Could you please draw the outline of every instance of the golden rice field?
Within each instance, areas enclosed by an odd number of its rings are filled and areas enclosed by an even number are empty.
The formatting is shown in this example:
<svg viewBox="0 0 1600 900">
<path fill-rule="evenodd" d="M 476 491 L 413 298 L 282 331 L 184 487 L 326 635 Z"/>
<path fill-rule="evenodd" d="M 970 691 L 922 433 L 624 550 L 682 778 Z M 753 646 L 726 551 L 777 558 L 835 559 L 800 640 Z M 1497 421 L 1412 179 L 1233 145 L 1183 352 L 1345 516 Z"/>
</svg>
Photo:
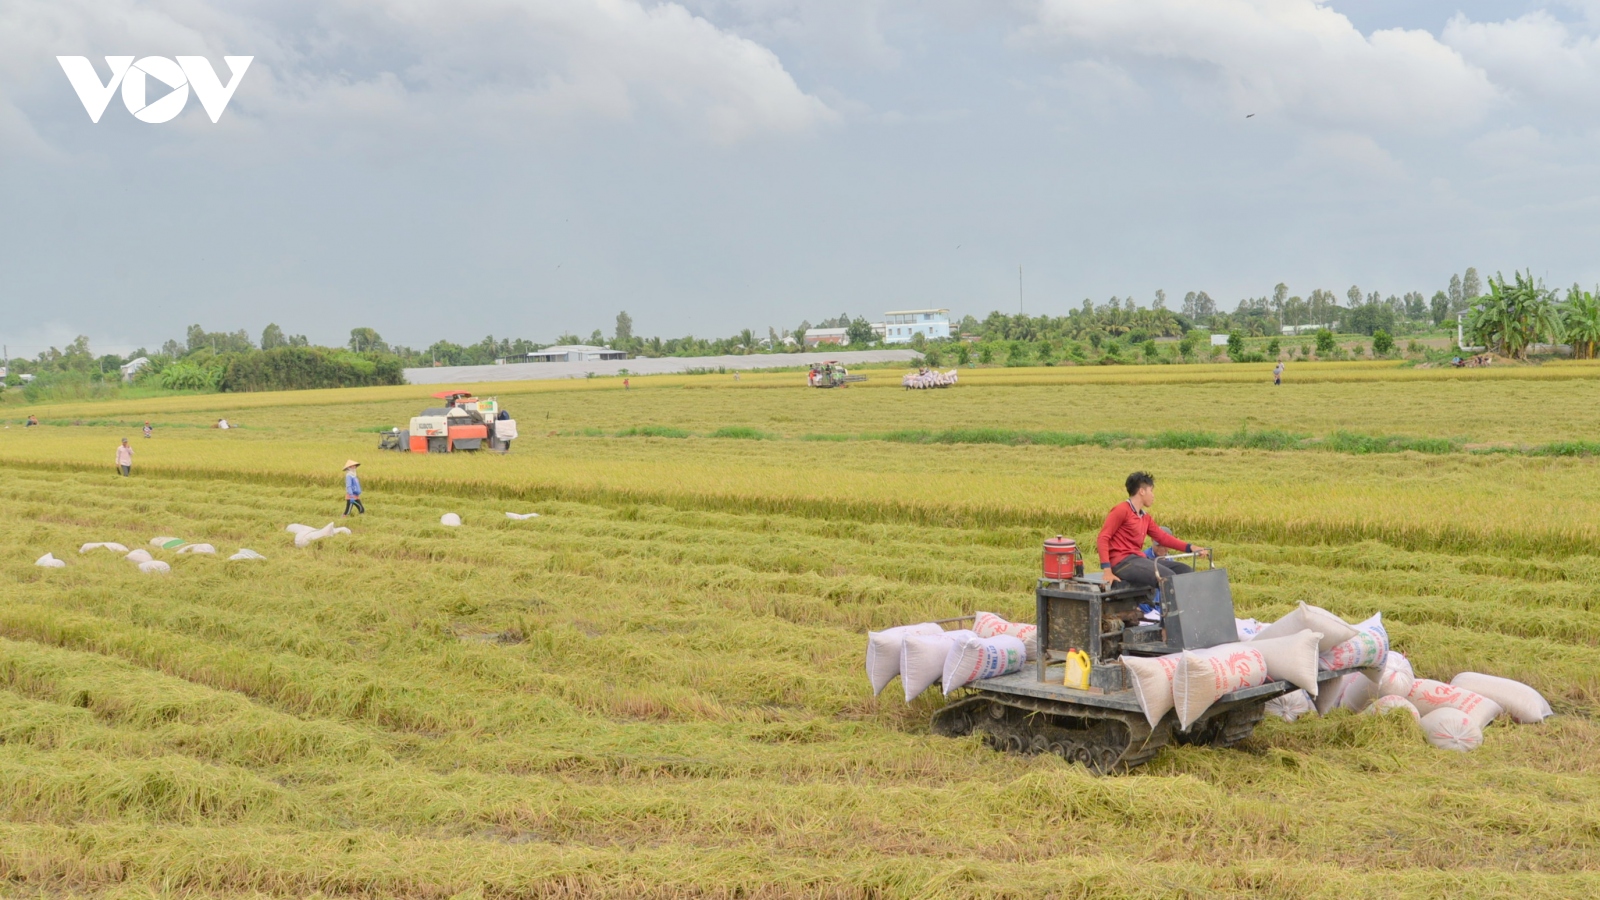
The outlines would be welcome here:
<svg viewBox="0 0 1600 900">
<path fill-rule="evenodd" d="M 436 387 L 207 396 L 6 410 L 0 440 L 0 873 L 7 895 L 138 897 L 1444 897 L 1576 897 L 1600 892 L 1600 559 L 1600 462 L 1519 452 L 1380 453 L 803 440 L 808 435 L 975 428 L 1128 433 L 1281 429 L 1320 437 L 1340 430 L 1508 448 L 1600 439 L 1600 367 L 1579 364 L 1485 371 L 1404 370 L 1385 364 L 1303 364 L 1276 391 L 1250 366 L 978 371 L 952 391 L 900 392 L 893 372 L 843 391 L 806 390 L 792 374 L 634 378 L 494 386 L 524 434 L 509 456 L 379 454 L 373 429 L 403 423 Z M 1062 531 L 1088 543 L 1130 469 L 1157 473 L 1159 514 L 1182 534 L 1217 547 L 1243 615 L 1271 618 L 1304 599 L 1354 619 L 1383 610 L 1396 644 L 1428 678 L 1474 669 L 1525 680 L 1545 693 L 1561 714 L 1541 726 L 1494 725 L 1472 755 L 1434 751 L 1406 721 L 1345 714 L 1264 724 L 1240 751 L 1172 746 L 1136 774 L 1097 779 L 1054 758 L 1015 758 L 927 733 L 936 699 L 871 698 L 861 666 L 865 629 L 985 609 L 1025 618 L 1042 537 Z M 88 540 L 142 544 L 161 533 L 217 544 L 218 558 L 171 555 L 171 575 L 150 577 L 105 551 L 76 552 Z M 359 458 L 370 511 L 342 535 L 296 550 L 284 524 L 325 524 L 342 509 L 341 463 Z M 134 478 L 113 475 L 112 448 L 125 433 L 136 446 Z M 239 546 L 263 552 L 267 561 L 227 562 Z M 69 561 L 63 570 L 32 565 L 47 550 Z M 768 439 L 708 438 L 726 427 Z M 641 428 L 691 437 L 617 436 Z"/>
</svg>

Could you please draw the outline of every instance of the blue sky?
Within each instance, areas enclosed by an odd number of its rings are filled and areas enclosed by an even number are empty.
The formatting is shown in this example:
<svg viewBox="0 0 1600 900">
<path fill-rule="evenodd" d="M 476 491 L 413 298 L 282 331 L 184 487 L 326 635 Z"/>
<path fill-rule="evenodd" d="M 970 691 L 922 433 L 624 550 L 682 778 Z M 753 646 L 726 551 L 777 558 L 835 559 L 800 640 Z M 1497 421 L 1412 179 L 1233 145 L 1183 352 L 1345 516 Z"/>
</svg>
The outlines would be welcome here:
<svg viewBox="0 0 1600 900">
<path fill-rule="evenodd" d="M 606 330 L 625 308 L 641 333 L 715 335 L 897 308 L 945 305 L 958 314 L 1017 309 L 1019 264 L 1026 310 L 1059 314 L 1085 299 L 1205 290 L 1226 307 L 1284 281 L 1292 290 L 1434 291 L 1470 264 L 1486 273 L 1525 267 L 1556 285 L 1600 282 L 1594 253 L 1599 218 L 1600 3 L 1248 0 L 1051 0 L 992 2 L 518 0 L 269 2 L 0 0 L 0 340 L 25 356 L 84 332 L 98 350 L 157 345 L 192 324 L 257 333 L 269 322 L 332 344 L 364 325 L 401 344 Z M 92 124 L 54 57 L 133 54 L 256 57 L 218 125 L 194 101 L 171 123 L 139 123 L 116 101 Z"/>
</svg>

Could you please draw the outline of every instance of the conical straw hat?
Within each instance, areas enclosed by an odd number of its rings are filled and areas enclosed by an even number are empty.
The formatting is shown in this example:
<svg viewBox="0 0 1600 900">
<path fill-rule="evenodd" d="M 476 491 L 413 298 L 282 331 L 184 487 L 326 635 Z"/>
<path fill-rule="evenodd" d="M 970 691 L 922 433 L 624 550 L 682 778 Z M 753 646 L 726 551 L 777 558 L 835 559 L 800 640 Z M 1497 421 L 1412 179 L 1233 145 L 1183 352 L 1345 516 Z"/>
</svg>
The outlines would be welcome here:
<svg viewBox="0 0 1600 900">
<path fill-rule="evenodd" d="M 354 460 L 347 460 L 344 466 L 345 469 L 349 469 L 360 465 L 360 463 Z"/>
</svg>

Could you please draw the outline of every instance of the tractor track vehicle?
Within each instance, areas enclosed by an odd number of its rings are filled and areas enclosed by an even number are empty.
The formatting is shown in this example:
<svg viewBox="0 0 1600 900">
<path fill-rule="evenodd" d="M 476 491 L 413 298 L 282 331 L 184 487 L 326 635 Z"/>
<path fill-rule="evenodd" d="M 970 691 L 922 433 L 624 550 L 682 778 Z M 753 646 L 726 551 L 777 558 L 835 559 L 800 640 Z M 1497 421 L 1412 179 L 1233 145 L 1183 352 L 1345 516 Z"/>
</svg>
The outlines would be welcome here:
<svg viewBox="0 0 1600 900">
<path fill-rule="evenodd" d="M 512 441 L 517 437 L 516 423 L 494 398 L 477 398 L 471 392 L 458 390 L 435 393 L 432 397 L 445 401 L 445 406 L 425 409 L 419 415 L 412 418 L 404 431 L 398 428 L 384 434 L 378 448 L 423 453 L 441 453 L 487 449 L 496 452 L 508 452 Z"/>
<path fill-rule="evenodd" d="M 1222 695 L 1185 731 L 1172 710 L 1151 727 L 1119 655 L 1158 656 L 1238 642 L 1227 569 L 1213 568 L 1168 577 L 1160 590 L 1121 583 L 1105 584 L 1098 573 L 1082 575 L 1081 566 L 1053 570 L 1047 541 L 1046 575 L 1036 583 L 1037 657 L 1023 671 L 973 682 L 964 694 L 933 714 L 932 732 L 953 738 L 978 732 L 992 749 L 1024 754 L 1054 753 L 1100 774 L 1127 771 L 1147 762 L 1169 743 L 1228 747 L 1247 739 L 1264 716 L 1266 701 L 1297 688 L 1287 682 L 1273 681 Z M 1091 663 L 1087 690 L 1063 684 L 1068 650 L 1083 649 Z M 1319 671 L 1318 682 L 1326 682 L 1355 670 Z M 1140 604 L 1160 610 L 1160 621 L 1150 622 Z M 958 627 L 966 617 L 941 622 Z M 1173 554 L 1167 558 L 1194 557 L 1198 554 Z"/>
</svg>

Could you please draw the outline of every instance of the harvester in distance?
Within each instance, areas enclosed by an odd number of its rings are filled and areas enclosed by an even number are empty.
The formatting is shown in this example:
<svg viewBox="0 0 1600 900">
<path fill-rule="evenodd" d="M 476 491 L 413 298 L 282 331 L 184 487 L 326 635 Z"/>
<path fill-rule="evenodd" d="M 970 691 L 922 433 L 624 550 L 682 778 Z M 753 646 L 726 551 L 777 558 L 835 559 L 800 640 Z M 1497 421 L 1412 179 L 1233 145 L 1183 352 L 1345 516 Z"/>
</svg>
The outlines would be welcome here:
<svg viewBox="0 0 1600 900">
<path fill-rule="evenodd" d="M 866 381 L 867 377 L 863 375 L 851 375 L 843 365 L 835 360 L 812 364 L 808 376 L 808 384 L 813 387 L 822 388 L 846 387 L 848 384 Z"/>
<path fill-rule="evenodd" d="M 495 398 L 478 398 L 468 391 L 442 391 L 431 396 L 446 402 L 445 406 L 426 409 L 411 419 L 407 430 L 397 428 L 383 435 L 379 448 L 424 453 L 440 453 L 486 449 L 497 452 L 507 452 L 517 435 L 516 423 Z"/>
</svg>

